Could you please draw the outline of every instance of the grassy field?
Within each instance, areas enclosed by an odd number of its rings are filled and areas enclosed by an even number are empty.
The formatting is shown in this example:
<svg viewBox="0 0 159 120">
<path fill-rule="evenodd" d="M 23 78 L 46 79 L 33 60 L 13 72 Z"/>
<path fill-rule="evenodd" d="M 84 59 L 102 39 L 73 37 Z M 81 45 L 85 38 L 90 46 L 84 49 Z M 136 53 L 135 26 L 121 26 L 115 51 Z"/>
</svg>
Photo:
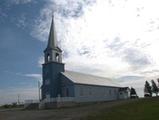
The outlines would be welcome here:
<svg viewBox="0 0 159 120">
<path fill-rule="evenodd" d="M 87 104 L 81 104 L 83 105 L 67 108 L 54 109 L 46 110 L 33 110 L 13 109 L 0 109 L 0 120 L 159 120 L 159 98 L 152 98 L 148 99 L 143 99 L 129 100 L 121 101 L 103 102 Z"/>
<path fill-rule="evenodd" d="M 151 98 L 147 99 L 142 99 L 128 103 L 127 103 L 123 105 L 115 106 L 110 109 L 104 109 L 93 114 L 89 115 L 84 119 L 87 120 L 159 120 L 159 98 Z"/>
</svg>

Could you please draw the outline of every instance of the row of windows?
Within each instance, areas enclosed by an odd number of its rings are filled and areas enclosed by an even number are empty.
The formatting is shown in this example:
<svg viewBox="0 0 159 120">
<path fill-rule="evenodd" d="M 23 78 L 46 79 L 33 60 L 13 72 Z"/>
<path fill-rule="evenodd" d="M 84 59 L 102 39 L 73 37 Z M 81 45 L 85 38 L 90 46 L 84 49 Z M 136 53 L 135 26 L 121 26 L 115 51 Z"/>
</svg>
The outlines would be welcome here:
<svg viewBox="0 0 159 120">
<path fill-rule="evenodd" d="M 80 96 L 89 95 L 91 96 L 92 95 L 96 92 L 98 91 L 92 88 L 88 88 L 90 89 L 86 88 L 88 89 L 81 87 L 80 88 L 80 94 L 79 92 Z M 118 90 L 116 89 L 104 89 L 106 90 L 102 89 L 99 91 L 99 89 L 97 90 L 101 93 L 100 94 L 104 95 L 102 94 L 107 95 L 111 95 L 119 93 L 118 92 Z"/>
</svg>

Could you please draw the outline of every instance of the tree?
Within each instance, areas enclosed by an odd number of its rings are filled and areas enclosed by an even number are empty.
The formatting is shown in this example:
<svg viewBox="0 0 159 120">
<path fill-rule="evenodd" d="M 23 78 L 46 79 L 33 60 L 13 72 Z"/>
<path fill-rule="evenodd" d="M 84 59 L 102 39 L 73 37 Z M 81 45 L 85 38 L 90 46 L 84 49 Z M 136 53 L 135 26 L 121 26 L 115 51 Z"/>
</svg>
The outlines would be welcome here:
<svg viewBox="0 0 159 120">
<path fill-rule="evenodd" d="M 158 84 L 158 89 L 159 87 L 159 77 L 157 80 Z"/>
<path fill-rule="evenodd" d="M 148 81 L 145 82 L 144 92 L 144 96 L 147 97 L 152 97 L 152 92 L 151 87 Z"/>
<path fill-rule="evenodd" d="M 152 93 L 155 93 L 157 97 L 158 95 L 159 89 L 153 79 L 152 81 L 151 79 L 152 86 L 151 90 L 152 88 Z"/>
<path fill-rule="evenodd" d="M 130 92 L 130 98 L 138 98 L 136 91 L 133 87 L 131 87 Z"/>
</svg>

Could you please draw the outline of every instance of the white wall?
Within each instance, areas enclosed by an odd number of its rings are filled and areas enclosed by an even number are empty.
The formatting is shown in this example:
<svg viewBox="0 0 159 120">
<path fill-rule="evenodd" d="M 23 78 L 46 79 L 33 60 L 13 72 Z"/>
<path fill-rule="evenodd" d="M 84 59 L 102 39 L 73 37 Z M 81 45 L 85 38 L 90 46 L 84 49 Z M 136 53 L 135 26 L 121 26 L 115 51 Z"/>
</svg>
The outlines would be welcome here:
<svg viewBox="0 0 159 120">
<path fill-rule="evenodd" d="M 77 85 L 79 84 L 75 85 L 75 101 L 78 102 L 89 102 L 98 101 L 102 101 L 117 100 L 119 96 L 118 91 L 119 88 L 111 87 L 94 86 L 88 85 Z"/>
</svg>

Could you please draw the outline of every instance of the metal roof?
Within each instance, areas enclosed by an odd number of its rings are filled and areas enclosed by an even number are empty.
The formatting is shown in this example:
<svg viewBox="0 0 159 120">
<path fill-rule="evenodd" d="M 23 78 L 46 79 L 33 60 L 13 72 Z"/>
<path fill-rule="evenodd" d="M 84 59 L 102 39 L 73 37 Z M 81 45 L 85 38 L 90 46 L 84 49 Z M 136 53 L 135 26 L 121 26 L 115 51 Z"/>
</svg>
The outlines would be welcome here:
<svg viewBox="0 0 159 120">
<path fill-rule="evenodd" d="M 81 73 L 69 71 L 66 71 L 61 73 L 73 82 L 73 83 L 80 84 L 92 85 L 103 86 L 117 87 L 121 87 L 121 85 L 117 83 L 118 82 L 112 80 L 108 78 L 101 77 L 88 74 Z"/>
</svg>

